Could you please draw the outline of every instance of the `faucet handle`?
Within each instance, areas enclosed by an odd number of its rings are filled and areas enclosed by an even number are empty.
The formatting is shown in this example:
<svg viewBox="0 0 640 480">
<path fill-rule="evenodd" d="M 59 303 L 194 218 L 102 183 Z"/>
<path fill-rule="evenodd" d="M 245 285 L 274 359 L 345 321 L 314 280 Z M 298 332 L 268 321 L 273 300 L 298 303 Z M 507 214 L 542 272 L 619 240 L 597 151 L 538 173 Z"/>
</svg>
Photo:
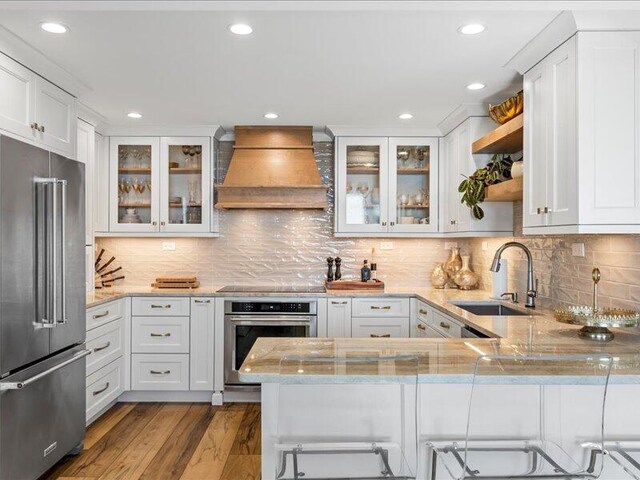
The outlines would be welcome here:
<svg viewBox="0 0 640 480">
<path fill-rule="evenodd" d="M 536 278 L 534 284 L 535 282 L 535 286 L 533 290 L 529 290 L 526 295 L 530 298 L 536 298 L 538 295 L 539 279 Z"/>
<path fill-rule="evenodd" d="M 501 293 L 500 297 L 510 296 L 511 298 L 512 303 L 517 304 L 518 302 L 518 293 L 516 292 L 506 292 L 502 294 Z"/>
</svg>

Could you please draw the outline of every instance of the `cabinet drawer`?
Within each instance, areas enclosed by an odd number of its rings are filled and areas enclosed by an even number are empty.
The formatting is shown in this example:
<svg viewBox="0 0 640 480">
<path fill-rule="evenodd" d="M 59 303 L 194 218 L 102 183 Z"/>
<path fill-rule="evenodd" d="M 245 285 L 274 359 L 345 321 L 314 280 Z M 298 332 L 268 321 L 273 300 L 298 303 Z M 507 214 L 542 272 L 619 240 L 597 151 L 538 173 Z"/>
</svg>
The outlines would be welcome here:
<svg viewBox="0 0 640 480">
<path fill-rule="evenodd" d="M 354 298 L 352 305 L 352 315 L 355 317 L 409 317 L 410 313 L 410 298 Z"/>
<path fill-rule="evenodd" d="M 409 337 L 409 319 L 407 318 L 354 318 L 352 321 L 352 337 L 357 338 L 405 338 Z"/>
<path fill-rule="evenodd" d="M 93 417 L 104 408 L 112 402 L 116 400 L 123 391 L 124 369 L 124 360 L 121 356 L 120 358 L 98 370 L 87 378 L 86 383 L 86 419 L 88 420 Z"/>
<path fill-rule="evenodd" d="M 87 331 L 91 330 L 97 327 L 113 321 L 122 318 L 124 311 L 124 304 L 125 298 L 107 303 L 87 309 L 86 318 L 86 327 Z"/>
<path fill-rule="evenodd" d="M 416 314 L 418 319 L 428 324 L 428 320 L 431 315 L 431 307 L 430 307 L 425 303 L 421 301 L 417 301 L 417 310 Z"/>
<path fill-rule="evenodd" d="M 462 328 L 460 324 L 449 317 L 435 310 L 432 310 L 431 317 L 427 320 L 427 324 L 446 337 L 461 338 Z"/>
<path fill-rule="evenodd" d="M 87 349 L 92 350 L 86 361 L 86 370 L 87 376 L 92 374 L 101 368 L 115 360 L 123 355 L 124 335 L 124 320 L 121 318 L 114 321 L 96 328 L 87 333 L 86 340 Z"/>
<path fill-rule="evenodd" d="M 189 353 L 189 317 L 132 317 L 132 353 Z"/>
<path fill-rule="evenodd" d="M 131 361 L 131 390 L 189 390 L 189 354 L 133 354 Z"/>
<path fill-rule="evenodd" d="M 189 316 L 190 312 L 190 297 L 183 298 L 157 297 L 134 297 L 132 300 L 132 315 L 136 316 Z"/>
</svg>

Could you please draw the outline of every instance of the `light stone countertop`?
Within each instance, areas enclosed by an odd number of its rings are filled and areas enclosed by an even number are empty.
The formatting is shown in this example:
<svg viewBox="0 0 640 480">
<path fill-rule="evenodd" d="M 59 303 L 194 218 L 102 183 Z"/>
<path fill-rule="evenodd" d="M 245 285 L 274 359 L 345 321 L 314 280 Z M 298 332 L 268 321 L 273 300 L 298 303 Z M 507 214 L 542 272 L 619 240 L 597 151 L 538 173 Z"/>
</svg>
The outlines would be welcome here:
<svg viewBox="0 0 640 480">
<path fill-rule="evenodd" d="M 640 329 L 612 329 L 616 335 L 612 342 L 602 344 L 581 339 L 576 335 L 579 327 L 558 323 L 550 310 L 538 307 L 527 316 L 482 316 L 474 315 L 449 302 L 490 301 L 489 292 L 479 290 L 469 291 L 387 287 L 384 292 L 341 291 L 304 295 L 309 298 L 340 297 L 414 297 L 467 325 L 495 338 L 486 339 L 380 338 L 259 338 L 240 370 L 240 379 L 248 383 L 276 382 L 280 373 L 280 360 L 285 355 L 335 357 L 344 357 L 352 355 L 382 356 L 412 354 L 420 356 L 418 380 L 422 383 L 469 383 L 476 360 L 480 354 L 528 355 L 607 354 L 614 357 L 612 383 L 640 383 Z M 292 296 L 280 293 L 258 294 L 218 293 L 221 287 L 213 286 L 190 290 L 178 289 L 157 289 L 149 287 L 137 287 L 102 290 L 87 296 L 87 309 L 120 298 L 134 296 L 185 296 L 257 298 L 267 296 Z M 319 379 L 309 372 L 300 374 L 296 371 L 289 380 L 298 383 L 313 383 Z M 352 382 L 363 376 L 359 375 L 342 375 L 341 381 Z M 573 377 L 571 383 L 582 383 L 585 377 Z M 499 302 L 511 307 L 509 302 Z"/>
</svg>

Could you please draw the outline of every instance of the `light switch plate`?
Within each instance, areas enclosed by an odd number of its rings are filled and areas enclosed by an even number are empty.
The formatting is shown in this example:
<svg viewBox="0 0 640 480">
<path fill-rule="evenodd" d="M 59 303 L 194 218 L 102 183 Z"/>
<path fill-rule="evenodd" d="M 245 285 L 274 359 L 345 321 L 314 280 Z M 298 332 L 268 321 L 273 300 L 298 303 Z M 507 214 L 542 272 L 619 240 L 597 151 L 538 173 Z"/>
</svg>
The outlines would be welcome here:
<svg viewBox="0 0 640 480">
<path fill-rule="evenodd" d="M 585 244 L 583 243 L 572 243 L 572 256 L 579 257 L 585 257 Z"/>
<path fill-rule="evenodd" d="M 393 242 L 389 241 L 382 241 L 384 242 L 380 242 L 380 250 L 392 250 L 393 248 Z"/>
<path fill-rule="evenodd" d="M 458 246 L 457 242 L 445 242 L 444 244 L 444 248 L 445 250 L 449 250 L 453 248 L 457 248 Z"/>
<path fill-rule="evenodd" d="M 174 251 L 176 250 L 176 246 L 175 242 L 162 242 L 162 250 L 165 251 Z"/>
</svg>

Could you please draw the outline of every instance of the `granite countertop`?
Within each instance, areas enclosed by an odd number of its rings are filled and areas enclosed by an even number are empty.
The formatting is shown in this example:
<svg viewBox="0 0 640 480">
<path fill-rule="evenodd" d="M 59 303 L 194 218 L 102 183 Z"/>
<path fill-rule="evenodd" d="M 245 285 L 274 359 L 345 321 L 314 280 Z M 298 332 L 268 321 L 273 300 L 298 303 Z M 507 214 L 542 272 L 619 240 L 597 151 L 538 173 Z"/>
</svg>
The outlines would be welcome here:
<svg viewBox="0 0 640 480">
<path fill-rule="evenodd" d="M 467 383 L 471 381 L 476 359 L 481 355 L 506 355 L 511 357 L 529 355 L 606 354 L 613 356 L 612 383 L 640 383 L 640 332 L 635 329 L 612 329 L 616 335 L 612 342 L 602 344 L 581 339 L 576 335 L 579 327 L 557 323 L 549 309 L 538 308 L 528 316 L 476 316 L 449 302 L 489 300 L 489 293 L 484 291 L 472 291 L 417 289 L 413 293 L 417 298 L 463 323 L 494 337 L 489 339 L 455 338 L 440 339 L 426 338 L 395 339 L 355 338 L 259 338 L 240 369 L 240 380 L 249 383 L 273 382 L 286 376 L 288 381 L 299 383 L 314 383 L 321 379 L 308 368 L 288 372 L 280 363 L 284 356 L 337 358 L 365 356 L 370 357 L 401 355 L 415 355 L 419 358 L 418 379 L 419 383 Z M 584 383 L 586 372 L 578 376 L 561 378 L 563 383 Z M 358 381 L 361 373 L 340 375 L 342 381 Z M 542 372 L 537 376 L 530 372 L 537 383 L 539 376 L 552 378 L 556 373 Z M 504 376 L 505 381 L 514 381 L 513 377 Z M 508 302 L 496 302 L 512 307 Z"/>
</svg>

